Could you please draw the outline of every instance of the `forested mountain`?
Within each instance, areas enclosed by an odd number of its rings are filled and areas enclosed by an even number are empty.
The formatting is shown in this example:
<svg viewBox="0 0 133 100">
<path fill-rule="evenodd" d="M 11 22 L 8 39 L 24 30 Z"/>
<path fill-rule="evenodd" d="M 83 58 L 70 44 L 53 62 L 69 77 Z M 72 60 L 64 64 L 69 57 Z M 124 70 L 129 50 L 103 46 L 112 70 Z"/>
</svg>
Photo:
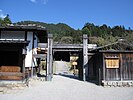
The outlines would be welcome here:
<svg viewBox="0 0 133 100">
<path fill-rule="evenodd" d="M 128 43 L 133 46 L 133 30 L 129 29 L 125 29 L 125 27 L 123 26 L 117 26 L 111 27 L 104 24 L 101 26 L 94 25 L 93 23 L 86 23 L 82 29 L 80 29 L 76 30 L 67 25 L 63 23 L 54 24 L 50 24 L 42 22 L 32 21 L 20 21 L 22 22 L 13 23 L 14 25 L 16 24 L 21 25 L 34 24 L 44 26 L 48 31 L 48 32 L 53 34 L 54 42 L 59 43 L 82 43 L 82 36 L 83 34 L 87 34 L 89 37 L 89 43 L 94 43 L 98 45 L 99 46 L 101 46 L 112 43 L 116 41 L 120 38 L 124 38 L 126 41 Z M 8 24 L 11 24 L 11 21 L 8 14 L 4 19 L 0 19 L 0 26 L 4 26 Z"/>
<path fill-rule="evenodd" d="M 123 26 L 115 26 L 111 28 L 112 27 L 105 25 L 107 24 L 104 24 L 101 26 L 94 25 L 93 23 L 86 23 L 82 29 L 80 30 L 76 30 L 67 25 L 63 23 L 53 24 L 49 24 L 41 22 L 29 21 L 20 21 L 22 22 L 17 22 L 17 24 L 32 24 L 41 25 L 47 28 L 48 32 L 53 34 L 54 36 L 54 42 L 61 43 L 82 43 L 82 36 L 83 34 L 87 34 L 89 37 L 89 43 L 95 43 L 99 46 L 100 46 L 115 42 L 116 41 L 120 38 L 125 38 L 125 39 L 128 43 L 133 44 L 133 29 L 132 31 L 129 27 L 129 29 L 125 29 L 125 27 Z"/>
<path fill-rule="evenodd" d="M 115 26 L 111 28 L 111 27 L 106 25 L 106 24 L 101 25 L 103 26 L 97 26 L 92 23 L 86 23 L 82 29 L 83 30 L 81 30 L 83 34 L 88 34 L 90 42 L 91 43 L 95 43 L 99 45 L 99 46 L 109 44 L 114 42 L 121 38 L 124 38 L 128 44 L 129 44 L 133 45 L 133 29 L 132 31 L 129 27 L 129 29 L 125 29 L 125 27 L 123 26 Z"/>
<path fill-rule="evenodd" d="M 33 24 L 40 25 L 46 27 L 46 28 L 48 31 L 48 33 L 52 33 L 53 34 L 54 42 L 61 43 L 81 43 L 82 41 L 82 32 L 79 30 L 75 30 L 69 26 L 63 23 L 53 24 L 49 24 L 41 22 L 29 21 L 20 21 L 22 22 L 13 23 L 16 24 L 20 25 L 24 24 L 22 25 Z"/>
</svg>

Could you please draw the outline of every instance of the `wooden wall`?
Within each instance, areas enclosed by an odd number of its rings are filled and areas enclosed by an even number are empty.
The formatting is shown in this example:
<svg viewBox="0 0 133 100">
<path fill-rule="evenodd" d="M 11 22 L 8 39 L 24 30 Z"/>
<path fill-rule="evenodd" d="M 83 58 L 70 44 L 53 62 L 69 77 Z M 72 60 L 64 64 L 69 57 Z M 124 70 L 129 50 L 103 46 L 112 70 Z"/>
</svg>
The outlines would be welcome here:
<svg viewBox="0 0 133 100">
<path fill-rule="evenodd" d="M 133 80 L 133 53 L 124 52 L 122 53 L 117 52 L 119 53 L 103 53 L 103 60 L 104 58 L 103 63 L 103 70 L 104 80 L 107 81 L 119 81 L 126 80 L 124 81 Z"/>
<path fill-rule="evenodd" d="M 23 74 L 19 71 L 21 70 L 20 66 L 0 66 L 0 80 L 22 80 L 23 76 Z"/>
<path fill-rule="evenodd" d="M 93 55 L 89 56 L 88 66 L 89 68 L 88 67 L 88 72 L 89 76 L 88 74 L 89 78 L 88 80 L 92 80 L 99 81 L 99 76 L 101 78 L 103 74 L 101 73 L 103 73 L 102 70 L 103 65 L 101 64 L 103 64 L 102 61 L 103 63 L 102 54 L 100 53 L 96 53 Z"/>
<path fill-rule="evenodd" d="M 122 75 L 121 76 L 122 80 L 133 80 L 133 53 L 131 54 L 129 53 L 125 53 L 121 55 L 121 73 Z"/>
</svg>

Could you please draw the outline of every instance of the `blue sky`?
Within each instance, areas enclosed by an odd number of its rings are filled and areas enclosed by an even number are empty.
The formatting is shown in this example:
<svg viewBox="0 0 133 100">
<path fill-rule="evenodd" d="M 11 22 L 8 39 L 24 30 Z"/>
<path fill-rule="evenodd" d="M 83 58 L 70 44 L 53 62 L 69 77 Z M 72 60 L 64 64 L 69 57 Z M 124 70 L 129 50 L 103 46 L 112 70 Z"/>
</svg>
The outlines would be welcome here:
<svg viewBox="0 0 133 100">
<path fill-rule="evenodd" d="M 84 24 L 88 22 L 93 23 L 96 25 L 98 25 L 107 24 L 107 25 L 112 27 L 118 25 L 124 25 L 126 28 L 131 27 L 132 30 L 133 28 L 133 0 L 0 0 L 0 17 L 4 17 L 7 14 L 9 14 L 12 21 L 15 22 L 26 20 L 30 20 L 43 22 L 50 23 L 65 23 L 72 27 L 76 29 L 81 29 L 84 25 Z"/>
</svg>

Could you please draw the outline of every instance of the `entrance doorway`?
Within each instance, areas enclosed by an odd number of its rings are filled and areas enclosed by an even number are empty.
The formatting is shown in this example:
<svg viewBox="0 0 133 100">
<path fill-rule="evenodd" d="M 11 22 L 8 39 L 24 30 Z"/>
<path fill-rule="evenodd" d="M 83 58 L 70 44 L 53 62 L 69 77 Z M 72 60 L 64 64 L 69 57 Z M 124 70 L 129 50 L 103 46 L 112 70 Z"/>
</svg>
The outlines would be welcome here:
<svg viewBox="0 0 133 100">
<path fill-rule="evenodd" d="M 22 54 L 22 49 L 26 44 L 10 43 L 6 43 L 6 41 L 4 41 L 3 45 L 1 42 L 0 47 L 0 72 L 2 73 L 2 77 L 1 75 L 0 80 L 22 80 L 24 78 L 22 74 L 24 74 L 25 73 L 24 62 L 25 55 Z"/>
<path fill-rule="evenodd" d="M 61 51 L 56 51 L 55 53 L 54 51 L 54 56 L 53 57 L 55 61 L 65 61 L 69 62 L 70 60 L 70 53 L 69 52 Z"/>
<path fill-rule="evenodd" d="M 53 55 L 53 74 L 57 74 L 70 77 L 77 78 L 79 77 L 79 69 L 80 69 L 78 65 L 79 63 L 79 52 L 75 51 L 55 51 Z"/>
<path fill-rule="evenodd" d="M 18 62 L 19 58 L 19 52 L 17 51 L 0 51 L 0 66 L 18 66 L 19 64 L 18 65 L 19 60 Z"/>
</svg>

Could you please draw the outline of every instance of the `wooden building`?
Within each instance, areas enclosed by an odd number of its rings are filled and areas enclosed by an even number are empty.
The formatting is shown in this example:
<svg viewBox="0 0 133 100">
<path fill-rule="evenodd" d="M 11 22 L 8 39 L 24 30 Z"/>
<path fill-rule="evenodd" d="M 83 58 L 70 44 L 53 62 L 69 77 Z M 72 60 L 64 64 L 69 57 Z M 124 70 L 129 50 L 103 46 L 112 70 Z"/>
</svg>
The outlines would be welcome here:
<svg viewBox="0 0 133 100">
<path fill-rule="evenodd" d="M 102 84 L 106 86 L 124 86 L 133 86 L 133 48 L 129 45 L 127 45 L 125 49 L 113 50 L 104 50 L 105 47 L 99 48 L 93 51 L 93 53 L 94 55 L 89 56 L 88 66 L 89 70 L 88 77 L 89 75 L 89 80 L 97 80 L 97 83 L 98 81 L 100 85 Z M 112 45 L 108 45 L 110 46 L 114 46 L 114 44 Z M 116 43 L 115 45 L 119 44 L 120 43 Z M 124 47 L 124 45 L 121 46 Z M 127 48 L 129 49 L 126 49 Z"/>
<path fill-rule="evenodd" d="M 36 26 L 32 25 L 20 25 L 22 26 L 16 25 L 18 26 L 10 26 L 0 27 L 0 80 L 21 80 L 25 78 L 25 74 L 26 70 L 31 73 L 33 73 L 30 75 L 33 75 L 34 70 L 38 65 L 37 66 L 37 61 L 36 57 L 33 56 L 38 54 L 37 53 L 38 43 L 47 43 L 47 32 L 45 27 Z"/>
<path fill-rule="evenodd" d="M 38 67 L 38 63 L 37 61 L 41 58 L 45 58 L 46 60 L 46 79 L 47 81 L 51 81 L 52 80 L 53 68 L 53 52 L 57 51 L 62 52 L 64 49 L 65 51 L 63 52 L 75 52 L 80 51 L 80 59 L 82 63 L 81 62 L 80 70 L 81 68 L 80 73 L 81 79 L 86 80 L 86 76 L 88 71 L 87 63 L 88 61 L 88 57 L 87 55 L 88 49 L 94 49 L 96 45 L 88 45 L 88 39 L 87 35 L 83 35 L 83 44 L 62 44 L 64 45 L 58 44 L 53 44 L 53 38 L 52 34 L 47 34 L 47 32 L 46 28 L 38 26 L 26 25 L 22 25 L 20 26 L 12 26 L 0 27 L 0 80 L 21 80 L 25 79 L 25 74 L 26 72 L 30 73 L 29 75 L 33 76 L 34 72 L 34 70 Z M 47 53 L 40 54 L 42 53 L 36 51 L 39 50 L 43 51 L 47 50 Z"/>
</svg>

